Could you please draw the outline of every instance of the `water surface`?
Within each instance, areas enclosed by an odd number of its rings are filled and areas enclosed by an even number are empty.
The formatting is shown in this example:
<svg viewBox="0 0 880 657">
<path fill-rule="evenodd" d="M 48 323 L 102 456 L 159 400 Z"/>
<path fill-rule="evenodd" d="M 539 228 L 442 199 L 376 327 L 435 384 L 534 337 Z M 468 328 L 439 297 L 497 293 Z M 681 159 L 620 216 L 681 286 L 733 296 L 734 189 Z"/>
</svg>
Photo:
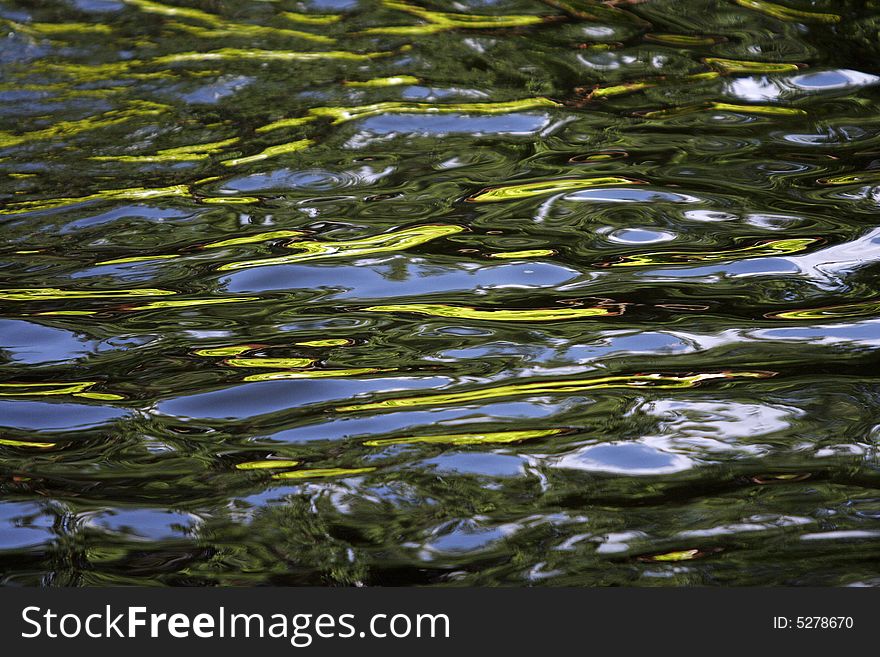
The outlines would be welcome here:
<svg viewBox="0 0 880 657">
<path fill-rule="evenodd" d="M 0 5 L 0 491 L 0 581 L 8 585 L 875 585 L 880 554 L 880 382 L 876 375 L 880 337 L 880 5 L 872 0 L 662 0 L 599 2 L 588 0 L 310 0 L 296 1 L 6 0 Z"/>
</svg>

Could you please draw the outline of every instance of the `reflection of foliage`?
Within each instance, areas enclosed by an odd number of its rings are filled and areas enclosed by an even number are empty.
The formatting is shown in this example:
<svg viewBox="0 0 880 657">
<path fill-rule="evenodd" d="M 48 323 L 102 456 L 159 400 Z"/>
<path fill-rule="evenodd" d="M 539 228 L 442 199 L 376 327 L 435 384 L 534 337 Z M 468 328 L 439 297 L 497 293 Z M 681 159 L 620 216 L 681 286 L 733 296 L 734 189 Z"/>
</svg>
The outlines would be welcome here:
<svg viewBox="0 0 880 657">
<path fill-rule="evenodd" d="M 244 584 L 268 581 L 280 585 L 356 585 L 364 580 L 368 568 L 352 542 L 353 536 L 337 523 L 330 523 L 328 514 L 316 513 L 317 509 L 332 509 L 332 502 L 325 498 L 313 499 L 307 495 L 293 495 L 284 499 L 281 504 L 256 510 L 248 523 L 219 522 L 210 526 L 209 534 L 223 537 L 213 558 L 200 569 L 205 577 L 218 578 L 220 584 Z"/>
</svg>

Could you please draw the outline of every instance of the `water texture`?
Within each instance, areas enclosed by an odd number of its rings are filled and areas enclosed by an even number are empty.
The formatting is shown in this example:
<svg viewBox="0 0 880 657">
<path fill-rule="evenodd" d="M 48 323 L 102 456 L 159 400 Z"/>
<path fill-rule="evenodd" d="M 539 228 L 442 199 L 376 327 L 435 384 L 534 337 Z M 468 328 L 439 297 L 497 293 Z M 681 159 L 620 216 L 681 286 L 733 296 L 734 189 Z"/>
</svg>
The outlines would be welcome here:
<svg viewBox="0 0 880 657">
<path fill-rule="evenodd" d="M 545 0 L 2 0 L 0 14 L 0 582 L 7 585 L 441 585 L 877 585 L 880 553 L 880 219 L 880 4 L 875 0 Z"/>
</svg>

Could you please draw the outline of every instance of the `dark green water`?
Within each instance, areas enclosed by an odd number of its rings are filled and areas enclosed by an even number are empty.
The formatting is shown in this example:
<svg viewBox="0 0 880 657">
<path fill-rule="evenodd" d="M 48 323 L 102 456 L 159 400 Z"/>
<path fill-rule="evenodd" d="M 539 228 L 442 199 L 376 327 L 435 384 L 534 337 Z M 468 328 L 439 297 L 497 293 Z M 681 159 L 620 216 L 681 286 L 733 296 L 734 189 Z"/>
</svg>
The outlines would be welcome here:
<svg viewBox="0 0 880 657">
<path fill-rule="evenodd" d="M 0 47 L 0 581 L 9 585 L 875 585 L 880 554 L 880 291 L 880 4 L 871 1 L 649 0 L 640 3 L 569 0 L 359 1 L 3 0 Z"/>
</svg>

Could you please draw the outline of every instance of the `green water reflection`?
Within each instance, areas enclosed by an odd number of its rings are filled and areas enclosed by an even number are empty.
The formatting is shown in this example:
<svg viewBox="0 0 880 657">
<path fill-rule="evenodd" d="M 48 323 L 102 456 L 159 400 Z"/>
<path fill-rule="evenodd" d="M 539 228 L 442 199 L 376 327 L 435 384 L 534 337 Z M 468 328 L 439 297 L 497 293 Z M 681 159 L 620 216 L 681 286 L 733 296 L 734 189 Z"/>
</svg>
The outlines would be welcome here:
<svg viewBox="0 0 880 657">
<path fill-rule="evenodd" d="M 459 0 L 8 0 L 0 6 L 0 218 L 0 582 L 9 585 L 839 585 L 876 584 L 880 540 L 880 384 L 875 370 L 880 344 L 880 85 L 880 4 L 872 0 Z"/>
</svg>

